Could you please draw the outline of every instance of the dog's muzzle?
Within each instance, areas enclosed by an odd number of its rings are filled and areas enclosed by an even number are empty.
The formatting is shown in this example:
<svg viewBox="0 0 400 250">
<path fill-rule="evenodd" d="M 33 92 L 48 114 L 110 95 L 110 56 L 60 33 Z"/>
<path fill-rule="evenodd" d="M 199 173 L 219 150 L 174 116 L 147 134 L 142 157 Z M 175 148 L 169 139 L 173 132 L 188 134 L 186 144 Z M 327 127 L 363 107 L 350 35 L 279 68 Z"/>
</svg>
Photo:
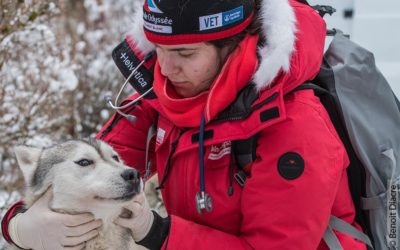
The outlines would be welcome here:
<svg viewBox="0 0 400 250">
<path fill-rule="evenodd" d="M 125 191 L 122 196 L 109 198 L 101 197 L 99 196 L 95 196 L 95 199 L 100 200 L 109 200 L 122 201 L 126 201 L 130 200 L 141 191 L 141 185 L 142 179 L 141 181 L 140 175 L 138 171 L 134 169 L 128 169 L 123 171 L 120 175 L 124 181 L 125 187 Z"/>
</svg>

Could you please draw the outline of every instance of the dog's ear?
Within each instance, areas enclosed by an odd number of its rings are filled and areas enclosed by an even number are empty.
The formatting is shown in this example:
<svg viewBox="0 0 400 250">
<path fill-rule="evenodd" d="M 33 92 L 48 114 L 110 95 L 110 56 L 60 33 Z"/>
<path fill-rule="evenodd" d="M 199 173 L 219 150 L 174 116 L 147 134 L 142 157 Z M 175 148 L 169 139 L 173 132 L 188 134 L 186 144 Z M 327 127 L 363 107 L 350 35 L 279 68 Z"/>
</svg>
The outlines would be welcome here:
<svg viewBox="0 0 400 250">
<path fill-rule="evenodd" d="M 29 183 L 32 179 L 35 172 L 37 168 L 39 159 L 42 151 L 42 149 L 38 148 L 21 145 L 14 147 L 14 151 L 17 159 L 18 164 L 23 174 L 26 183 Z"/>
</svg>

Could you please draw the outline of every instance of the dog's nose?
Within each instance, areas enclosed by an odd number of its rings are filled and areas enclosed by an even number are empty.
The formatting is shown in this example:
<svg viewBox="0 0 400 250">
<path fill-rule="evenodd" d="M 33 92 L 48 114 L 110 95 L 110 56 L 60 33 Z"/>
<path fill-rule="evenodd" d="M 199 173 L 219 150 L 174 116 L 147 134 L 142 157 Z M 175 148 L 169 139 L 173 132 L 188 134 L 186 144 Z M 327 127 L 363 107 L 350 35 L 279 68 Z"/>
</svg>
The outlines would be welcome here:
<svg viewBox="0 0 400 250">
<path fill-rule="evenodd" d="M 133 169 L 128 169 L 130 170 L 125 170 L 121 173 L 121 177 L 126 181 L 130 181 L 137 180 L 139 178 L 139 174 L 138 171 L 137 171 Z"/>
</svg>

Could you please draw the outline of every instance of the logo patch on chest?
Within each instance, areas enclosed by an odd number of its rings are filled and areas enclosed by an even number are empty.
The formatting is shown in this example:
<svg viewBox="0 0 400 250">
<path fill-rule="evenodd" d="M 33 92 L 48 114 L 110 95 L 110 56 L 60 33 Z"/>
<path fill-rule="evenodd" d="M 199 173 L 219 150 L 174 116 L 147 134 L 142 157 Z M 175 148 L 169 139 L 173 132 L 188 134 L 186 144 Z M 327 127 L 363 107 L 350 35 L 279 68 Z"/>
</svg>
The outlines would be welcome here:
<svg viewBox="0 0 400 250">
<path fill-rule="evenodd" d="M 222 158 L 222 157 L 231 153 L 231 141 L 227 141 L 217 145 L 212 145 L 211 148 L 210 155 L 209 153 L 208 159 L 213 160 L 218 160 Z"/>
<path fill-rule="evenodd" d="M 164 129 L 160 128 L 158 128 L 157 131 L 156 144 L 158 144 L 158 145 L 162 143 L 164 140 L 165 135 L 166 131 Z"/>
</svg>

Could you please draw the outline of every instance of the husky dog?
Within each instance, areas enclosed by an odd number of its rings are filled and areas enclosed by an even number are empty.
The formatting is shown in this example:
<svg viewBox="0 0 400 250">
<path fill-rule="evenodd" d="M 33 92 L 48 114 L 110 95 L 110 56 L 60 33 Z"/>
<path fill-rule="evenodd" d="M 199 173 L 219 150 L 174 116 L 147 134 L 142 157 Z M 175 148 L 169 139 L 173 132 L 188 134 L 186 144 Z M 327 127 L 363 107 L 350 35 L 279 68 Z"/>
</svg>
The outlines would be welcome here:
<svg viewBox="0 0 400 250">
<path fill-rule="evenodd" d="M 135 244 L 129 230 L 121 227 L 113 223 L 114 219 L 126 211 L 122 206 L 131 201 L 133 197 L 143 189 L 143 184 L 136 170 L 125 166 L 113 148 L 104 142 L 97 140 L 84 141 L 80 140 L 71 140 L 48 148 L 41 149 L 25 146 L 16 146 L 15 151 L 18 162 L 26 183 L 25 202 L 28 208 L 50 188 L 53 195 L 50 207 L 54 211 L 73 214 L 85 212 L 91 212 L 96 219 L 102 219 L 103 223 L 98 237 L 86 242 L 86 249 L 145 249 Z"/>
</svg>

